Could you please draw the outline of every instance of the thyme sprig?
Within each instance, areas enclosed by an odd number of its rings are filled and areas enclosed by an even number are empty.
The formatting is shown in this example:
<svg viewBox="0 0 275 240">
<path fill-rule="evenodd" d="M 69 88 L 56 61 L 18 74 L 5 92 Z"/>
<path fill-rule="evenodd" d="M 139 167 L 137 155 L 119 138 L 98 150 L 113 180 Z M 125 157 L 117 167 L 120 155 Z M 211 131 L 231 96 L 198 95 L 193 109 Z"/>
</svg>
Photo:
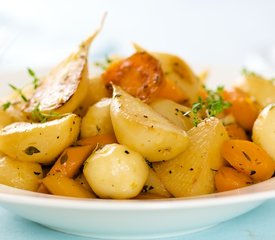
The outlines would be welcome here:
<svg viewBox="0 0 275 240">
<path fill-rule="evenodd" d="M 106 70 L 113 61 L 107 54 L 104 59 L 101 61 L 97 61 L 94 63 L 96 67 L 98 67 L 102 69 L 102 70 Z"/>
<path fill-rule="evenodd" d="M 274 84 L 275 84 L 275 79 L 274 77 L 270 78 L 266 78 L 261 75 L 260 74 L 249 70 L 245 68 L 243 68 L 241 72 L 244 76 L 250 76 L 257 77 L 255 76 L 262 78 L 263 78 L 270 81 Z"/>
<path fill-rule="evenodd" d="M 28 99 L 27 98 L 23 93 L 22 89 L 17 87 L 12 84 L 9 84 L 9 85 L 14 91 L 18 93 L 24 102 L 28 102 Z"/>
<path fill-rule="evenodd" d="M 32 83 L 35 90 L 38 87 L 39 83 L 39 79 L 36 75 L 34 71 L 30 68 L 27 68 L 28 74 L 33 78 Z M 8 84 L 12 89 L 13 90 L 18 93 L 21 98 L 24 102 L 28 102 L 29 101 L 21 88 L 19 88 L 12 84 Z M 2 108 L 4 111 L 8 109 L 9 107 L 18 103 L 9 101 L 6 102 L 2 104 Z"/>
<path fill-rule="evenodd" d="M 38 122 L 44 123 L 45 122 L 52 118 L 55 118 L 63 116 L 63 115 L 60 114 L 56 112 L 52 111 L 48 113 L 45 113 L 41 112 L 40 107 L 40 103 L 36 105 L 36 106 L 31 113 L 31 117 L 33 121 Z"/>
<path fill-rule="evenodd" d="M 32 83 L 35 90 L 38 86 L 39 80 L 39 79 L 36 75 L 34 71 L 30 68 L 27 68 L 28 73 L 33 79 Z"/>
<path fill-rule="evenodd" d="M 249 76 L 247 75 L 255 76 L 259 74 L 256 74 L 256 73 L 252 71 L 247 69 L 248 68 L 243 68 L 241 71 L 241 73 L 245 76 Z"/>
<path fill-rule="evenodd" d="M 2 108 L 4 111 L 8 109 L 12 104 L 10 101 L 8 101 L 2 104 Z"/>
<path fill-rule="evenodd" d="M 204 87 L 207 93 L 207 97 L 204 99 L 201 97 L 198 98 L 198 101 L 193 104 L 192 107 L 191 111 L 190 111 L 184 114 L 188 116 L 191 112 L 192 113 L 194 126 L 197 126 L 201 121 L 201 116 L 212 117 L 214 117 L 223 112 L 223 111 L 231 106 L 231 103 L 224 100 L 221 94 L 224 88 L 222 86 L 218 86 L 216 90 L 211 90 Z"/>
</svg>

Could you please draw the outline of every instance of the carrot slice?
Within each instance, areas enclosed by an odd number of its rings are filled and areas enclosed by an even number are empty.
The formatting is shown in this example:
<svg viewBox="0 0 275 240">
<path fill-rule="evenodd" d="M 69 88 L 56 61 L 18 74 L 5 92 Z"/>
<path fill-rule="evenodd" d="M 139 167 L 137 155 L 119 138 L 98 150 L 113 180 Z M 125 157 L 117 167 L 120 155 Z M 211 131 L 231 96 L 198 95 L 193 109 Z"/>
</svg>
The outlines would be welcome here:
<svg viewBox="0 0 275 240">
<path fill-rule="evenodd" d="M 225 126 L 225 127 L 227 131 L 230 138 L 233 139 L 237 139 L 248 140 L 248 137 L 244 129 L 239 126 L 238 124 L 234 123 L 230 124 Z"/>
<path fill-rule="evenodd" d="M 232 166 L 238 171 L 245 174 L 257 182 L 266 180 L 272 177 L 274 173 L 275 169 L 275 164 L 271 157 L 260 147 L 253 142 L 245 140 L 230 139 L 232 140 L 225 141 L 222 146 L 221 150 L 221 154 L 223 158 L 227 160 L 230 164 Z"/>
<path fill-rule="evenodd" d="M 138 52 L 127 58 L 117 62 L 113 64 L 103 73 L 102 78 L 105 83 L 107 88 L 110 84 L 114 84 L 120 86 L 124 90 L 133 96 L 137 97 L 146 102 L 150 100 L 162 84 L 164 76 L 161 66 L 160 62 L 158 60 L 148 53 L 143 51 L 144 52 Z"/>
<path fill-rule="evenodd" d="M 111 134 L 101 134 L 103 135 L 98 135 L 91 137 L 81 139 L 77 141 L 77 144 L 81 146 L 83 146 L 88 145 L 93 147 L 94 149 L 98 144 L 100 145 L 104 145 L 113 143 L 117 143 L 117 141 L 115 135 Z"/>
<path fill-rule="evenodd" d="M 243 173 L 238 172 L 238 171 L 231 167 L 221 167 L 215 175 L 215 185 L 218 192 L 221 192 L 236 189 L 248 186 L 252 184 L 253 184 L 253 180 L 250 177 Z"/>
<path fill-rule="evenodd" d="M 76 175 L 76 174 L 83 163 L 86 159 L 91 153 L 95 147 L 91 145 L 84 145 L 86 146 L 70 147 L 66 149 L 65 149 L 46 176 L 57 174 L 57 173 L 61 175 L 66 176 L 70 178 Z M 37 191 L 41 193 L 48 193 L 47 188 L 46 189 L 42 182 Z"/>
<path fill-rule="evenodd" d="M 174 82 L 168 79 L 164 79 L 163 83 L 162 84 L 159 88 L 154 97 L 155 98 L 160 98 L 169 99 L 176 102 L 184 102 L 188 100 L 188 96 L 178 87 L 177 86 Z"/>
<path fill-rule="evenodd" d="M 239 90 L 235 89 L 231 91 L 224 91 L 223 94 L 224 99 L 232 103 L 232 106 L 228 109 L 225 111 L 228 113 L 232 113 L 238 124 L 243 128 L 247 130 L 252 130 L 253 125 L 259 113 L 259 109 L 257 105 L 249 95 Z"/>
<path fill-rule="evenodd" d="M 51 193 L 55 195 L 66 196 L 84 198 L 96 198 L 96 196 L 91 192 L 87 190 L 83 187 L 76 181 L 75 180 L 60 174 L 56 174 L 54 175 L 50 175 L 43 179 L 43 183 Z"/>
</svg>

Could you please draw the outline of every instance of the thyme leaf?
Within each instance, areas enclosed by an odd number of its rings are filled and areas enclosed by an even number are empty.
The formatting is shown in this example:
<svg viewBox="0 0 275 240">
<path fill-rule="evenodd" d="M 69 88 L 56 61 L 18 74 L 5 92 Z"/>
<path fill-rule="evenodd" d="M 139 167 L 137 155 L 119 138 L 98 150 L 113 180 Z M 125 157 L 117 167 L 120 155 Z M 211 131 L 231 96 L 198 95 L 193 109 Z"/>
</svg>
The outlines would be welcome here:
<svg viewBox="0 0 275 240">
<path fill-rule="evenodd" d="M 184 114 L 185 115 L 187 115 L 191 113 L 193 114 L 193 122 L 194 126 L 197 126 L 201 121 L 200 113 L 201 115 L 201 113 L 205 115 L 207 116 L 205 117 L 214 117 L 216 116 L 223 111 L 231 106 L 231 103 L 224 100 L 221 94 L 223 90 L 223 86 L 218 86 L 216 90 L 211 90 L 204 87 L 207 93 L 207 98 L 203 99 L 199 96 L 198 101 L 193 104 L 192 107 L 191 111 Z"/>
<path fill-rule="evenodd" d="M 40 150 L 33 146 L 31 146 L 27 147 L 24 151 L 27 155 L 32 155 L 36 153 L 39 153 L 40 151 Z"/>
<path fill-rule="evenodd" d="M 8 102 L 2 104 L 2 107 L 4 111 L 8 109 L 12 104 L 10 101 L 6 101 Z"/>
<path fill-rule="evenodd" d="M 9 84 L 9 85 L 14 91 L 18 93 L 23 100 L 24 102 L 28 102 L 28 101 L 27 97 L 23 94 L 22 89 L 18 88 L 12 84 Z"/>
<path fill-rule="evenodd" d="M 39 79 L 36 75 L 34 71 L 30 68 L 27 68 L 28 73 L 33 79 L 32 83 L 34 87 L 35 90 L 38 86 L 39 80 Z"/>
<path fill-rule="evenodd" d="M 45 113 L 41 112 L 40 108 L 40 104 L 37 104 L 33 111 L 31 113 L 31 117 L 33 121 L 37 121 L 43 123 L 47 121 L 51 118 L 62 116 L 59 113 L 55 112 Z"/>
<path fill-rule="evenodd" d="M 102 70 L 106 70 L 113 61 L 108 55 L 106 55 L 103 61 L 98 61 L 94 63 L 95 65 L 96 66 L 102 69 Z"/>
</svg>

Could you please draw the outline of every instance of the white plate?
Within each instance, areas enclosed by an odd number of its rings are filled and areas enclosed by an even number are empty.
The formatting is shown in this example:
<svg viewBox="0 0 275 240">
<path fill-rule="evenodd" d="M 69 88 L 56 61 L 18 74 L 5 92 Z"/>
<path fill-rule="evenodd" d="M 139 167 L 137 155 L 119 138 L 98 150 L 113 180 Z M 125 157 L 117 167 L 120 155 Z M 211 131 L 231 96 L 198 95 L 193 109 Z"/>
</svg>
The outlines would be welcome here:
<svg viewBox="0 0 275 240">
<path fill-rule="evenodd" d="M 258 206 L 268 199 L 275 197 L 275 177 L 265 182 L 241 189 L 224 193 L 206 195 L 198 197 L 190 198 L 154 200 L 110 200 L 94 199 L 86 200 L 48 195 L 30 192 L 0 185 L 0 205 L 20 216 L 56 230 L 73 234 L 98 238 L 119 239 L 131 239 L 154 238 L 158 239 L 173 236 L 199 231 L 240 215 Z M 1 83 L 0 92 L 2 96 L 7 90 L 6 83 L 22 84 L 28 77 L 27 72 L 17 71 L 9 73 L 0 73 L 0 79 L 5 80 Z"/>
<path fill-rule="evenodd" d="M 87 200 L 47 195 L 20 190 L 2 185 L 0 185 L 0 204 L 4 207 L 18 215 L 56 230 L 72 234 L 97 238 L 120 239 L 133 239 L 154 238 L 158 239 L 166 237 L 181 235 L 202 230 L 245 213 L 258 206 L 268 199 L 275 197 L 275 178 L 267 181 L 245 188 L 224 193 L 212 194 L 194 198 L 171 199 L 155 200 L 113 200 L 91 199 Z"/>
</svg>

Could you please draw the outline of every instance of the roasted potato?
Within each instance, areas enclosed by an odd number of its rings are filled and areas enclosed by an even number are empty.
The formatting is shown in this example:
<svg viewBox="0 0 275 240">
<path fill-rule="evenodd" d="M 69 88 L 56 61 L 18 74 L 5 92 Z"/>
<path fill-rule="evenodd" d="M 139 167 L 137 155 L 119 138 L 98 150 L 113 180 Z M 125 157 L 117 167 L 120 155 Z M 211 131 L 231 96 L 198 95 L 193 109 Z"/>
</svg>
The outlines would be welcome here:
<svg viewBox="0 0 275 240">
<path fill-rule="evenodd" d="M 272 158 L 275 162 L 275 150 L 274 146 L 275 138 L 275 104 L 269 104 L 269 105 L 265 107 L 259 115 L 254 124 L 252 133 L 252 137 L 253 141 L 264 149 Z"/>
<path fill-rule="evenodd" d="M 155 172 L 152 168 L 149 168 L 149 174 L 147 179 L 145 183 L 143 188 L 142 193 L 147 194 L 152 194 L 159 197 L 164 198 L 168 198 L 173 196 L 167 191 L 167 190 Z"/>
<path fill-rule="evenodd" d="M 110 198 L 123 199 L 132 198 L 138 195 L 141 191 L 148 176 L 148 167 L 143 157 L 139 153 L 132 150 L 125 146 L 117 144 L 109 144 L 92 154 L 87 160 L 84 165 L 84 175 L 94 192 L 101 198 Z"/>
<path fill-rule="evenodd" d="M 38 106 L 40 111 L 45 112 L 50 112 L 52 111 L 60 113 L 70 113 L 77 109 L 83 101 L 88 92 L 89 85 L 88 62 L 88 51 L 91 44 L 97 35 L 98 31 L 97 31 L 80 45 L 78 50 L 74 53 L 73 53 L 56 67 L 46 76 L 43 79 L 28 102 L 25 112 L 30 115 Z"/>
<path fill-rule="evenodd" d="M 45 164 L 48 164 L 54 161 L 57 156 L 67 147 L 74 143 L 78 136 L 80 129 L 80 118 L 74 114 L 70 114 L 59 119 L 58 119 L 43 123 L 37 123 L 17 122 L 0 129 L 0 151 L 12 158 L 18 160 L 32 162 L 37 162 Z"/>
<path fill-rule="evenodd" d="M 212 193 L 215 189 L 214 178 L 214 174 L 221 166 L 225 165 L 225 161 L 222 159 L 220 151 L 223 142 L 228 139 L 227 133 L 221 122 L 215 118 L 212 118 L 202 121 L 198 126 L 191 129 L 188 133 L 190 140 L 190 145 L 183 153 L 171 160 L 158 163 L 153 163 L 153 167 L 158 176 L 168 191 L 175 197 L 182 197 L 199 195 Z"/>
<path fill-rule="evenodd" d="M 41 167 L 39 163 L 29 162 L 24 162 L 17 160 L 11 159 L 10 157 L 6 156 L 1 156 L 0 159 L 0 184 L 4 184 L 13 187 L 32 191 L 36 191 L 38 187 L 38 185 L 43 176 L 42 168 Z"/>
<path fill-rule="evenodd" d="M 102 98 L 106 98 L 110 97 L 110 95 L 105 87 L 105 85 L 102 80 L 101 77 L 96 77 L 89 79 L 89 83 L 88 92 L 85 98 L 74 112 L 75 113 L 82 117 L 87 113 L 89 107 L 94 104 L 101 100 Z"/>
<path fill-rule="evenodd" d="M 156 112 L 149 106 L 138 99 L 133 97 L 118 87 L 114 86 L 113 97 L 110 110 L 112 123 L 116 137 L 119 143 L 128 146 L 134 150 L 141 153 L 145 158 L 152 162 L 172 159 L 179 154 L 184 151 L 188 144 L 188 137 L 185 131 L 176 126 Z"/>
<path fill-rule="evenodd" d="M 154 110 L 162 115 L 172 122 L 174 124 L 182 129 L 187 131 L 193 127 L 193 120 L 192 116 L 191 109 L 185 106 L 172 101 L 167 99 L 158 99 L 149 104 Z"/>
<path fill-rule="evenodd" d="M 249 73 L 242 76 L 242 77 L 239 81 L 236 87 L 248 93 L 255 98 L 258 103 L 263 107 L 267 106 L 268 104 L 273 103 L 275 102 L 275 86 L 274 81 L 269 80 L 259 75 L 253 73 Z"/>
<path fill-rule="evenodd" d="M 83 117 L 81 125 L 81 138 L 85 138 L 90 137 L 97 135 L 108 134 L 112 134 L 114 133 L 111 120 L 110 113 L 110 104 L 112 100 L 109 98 L 103 98 L 98 102 L 90 107 L 89 108 L 85 116 Z"/>
</svg>

